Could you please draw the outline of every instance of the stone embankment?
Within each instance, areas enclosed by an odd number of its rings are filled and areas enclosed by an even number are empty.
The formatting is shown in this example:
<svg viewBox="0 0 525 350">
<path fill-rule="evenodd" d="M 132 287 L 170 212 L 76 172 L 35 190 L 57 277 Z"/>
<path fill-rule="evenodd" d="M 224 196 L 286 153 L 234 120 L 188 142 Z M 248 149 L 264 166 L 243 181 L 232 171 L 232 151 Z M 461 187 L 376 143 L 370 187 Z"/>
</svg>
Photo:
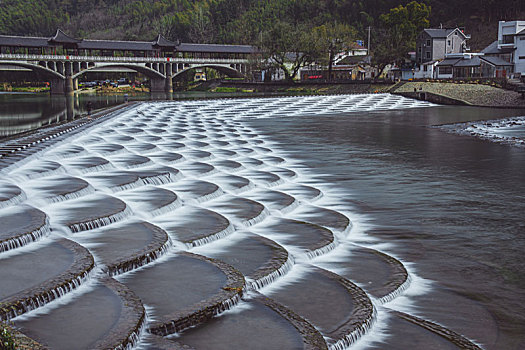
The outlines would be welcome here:
<svg viewBox="0 0 525 350">
<path fill-rule="evenodd" d="M 438 82 L 408 82 L 398 85 L 392 88 L 391 92 L 395 94 L 421 99 L 425 99 L 431 102 L 435 102 L 445 104 L 452 104 L 504 108 L 525 108 L 525 99 L 521 98 L 521 94 L 516 92 L 481 84 Z"/>
</svg>

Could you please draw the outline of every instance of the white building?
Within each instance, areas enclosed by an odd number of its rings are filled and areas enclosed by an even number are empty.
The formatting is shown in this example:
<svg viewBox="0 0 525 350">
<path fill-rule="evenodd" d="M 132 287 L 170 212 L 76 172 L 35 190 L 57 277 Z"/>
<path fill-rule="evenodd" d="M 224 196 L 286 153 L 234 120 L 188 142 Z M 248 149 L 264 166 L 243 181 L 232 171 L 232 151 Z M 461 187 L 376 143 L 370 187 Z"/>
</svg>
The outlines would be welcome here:
<svg viewBox="0 0 525 350">
<path fill-rule="evenodd" d="M 498 32 L 498 50 L 512 50 L 511 61 L 514 65 L 514 74 L 525 76 L 525 21 L 499 21 Z"/>
<path fill-rule="evenodd" d="M 433 79 L 437 78 L 437 71 L 436 67 L 439 62 L 438 60 L 434 60 L 432 61 L 431 61 L 419 64 L 416 68 L 414 74 L 414 78 L 417 79 Z"/>
</svg>

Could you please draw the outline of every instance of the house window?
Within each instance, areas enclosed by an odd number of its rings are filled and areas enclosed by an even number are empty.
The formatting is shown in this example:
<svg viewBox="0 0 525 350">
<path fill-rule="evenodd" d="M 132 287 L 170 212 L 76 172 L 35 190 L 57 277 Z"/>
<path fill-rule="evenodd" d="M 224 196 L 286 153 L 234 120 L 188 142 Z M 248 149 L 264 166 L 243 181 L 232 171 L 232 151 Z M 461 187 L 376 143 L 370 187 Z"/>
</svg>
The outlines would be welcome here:
<svg viewBox="0 0 525 350">
<path fill-rule="evenodd" d="M 451 40 L 447 40 L 448 46 L 452 45 L 451 44 Z"/>
<path fill-rule="evenodd" d="M 426 43 L 427 46 L 430 46 L 431 45 L 431 41 L 429 40 L 427 40 Z"/>
<path fill-rule="evenodd" d="M 430 52 L 426 52 L 426 58 L 428 59 L 432 58 L 430 56 Z"/>
<path fill-rule="evenodd" d="M 452 67 L 450 66 L 446 67 L 439 67 L 439 73 L 442 74 L 452 74 Z"/>
<path fill-rule="evenodd" d="M 423 71 L 427 72 L 426 71 L 428 70 L 428 66 L 426 65 L 423 66 Z"/>
</svg>

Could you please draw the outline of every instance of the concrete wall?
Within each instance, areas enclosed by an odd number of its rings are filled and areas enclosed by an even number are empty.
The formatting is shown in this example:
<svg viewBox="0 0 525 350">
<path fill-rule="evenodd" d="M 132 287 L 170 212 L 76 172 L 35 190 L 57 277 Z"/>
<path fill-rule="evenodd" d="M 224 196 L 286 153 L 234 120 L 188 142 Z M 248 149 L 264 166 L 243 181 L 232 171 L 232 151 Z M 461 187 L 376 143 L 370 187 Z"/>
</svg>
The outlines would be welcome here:
<svg viewBox="0 0 525 350">
<path fill-rule="evenodd" d="M 520 73 L 525 74 L 525 35 L 520 35 L 515 37 L 516 51 L 515 49 L 514 56 L 514 65 L 515 63 L 514 72 L 516 73 Z"/>
<path fill-rule="evenodd" d="M 432 60 L 432 41 L 431 37 L 425 32 L 423 32 L 417 37 L 416 42 L 416 62 L 419 63 L 426 62 Z M 431 58 L 427 59 L 426 53 L 430 51 L 430 56 Z M 427 40 L 430 40 L 430 46 L 427 45 Z"/>
<path fill-rule="evenodd" d="M 431 79 L 435 78 L 435 72 L 436 66 L 435 64 L 433 65 L 426 65 L 428 71 L 424 71 L 424 67 L 423 65 L 419 65 L 419 69 L 415 71 L 414 78 L 419 79 Z"/>
<path fill-rule="evenodd" d="M 525 21 L 499 21 L 498 30 L 498 40 L 500 44 L 503 39 L 503 35 L 513 35 L 519 32 L 524 29 L 525 29 Z"/>
<path fill-rule="evenodd" d="M 436 38 L 433 40 L 432 47 L 432 60 L 437 60 L 444 59 L 445 57 L 446 44 L 446 40 L 441 38 Z"/>
<path fill-rule="evenodd" d="M 458 99 L 451 98 L 441 95 L 436 94 L 429 92 L 421 92 L 393 92 L 395 94 L 410 98 L 413 98 L 434 103 L 448 105 L 470 105 L 466 102 Z"/>
</svg>

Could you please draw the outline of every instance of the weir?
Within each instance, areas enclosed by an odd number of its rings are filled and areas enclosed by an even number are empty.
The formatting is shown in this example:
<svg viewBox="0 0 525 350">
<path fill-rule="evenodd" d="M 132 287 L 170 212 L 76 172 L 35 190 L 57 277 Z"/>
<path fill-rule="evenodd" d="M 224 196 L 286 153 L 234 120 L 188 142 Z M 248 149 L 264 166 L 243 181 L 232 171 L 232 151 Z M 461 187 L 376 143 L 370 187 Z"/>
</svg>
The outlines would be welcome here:
<svg viewBox="0 0 525 350">
<path fill-rule="evenodd" d="M 271 347 L 314 349 L 345 349 L 365 334 L 374 332 L 374 321 L 378 312 L 371 300 L 387 305 L 410 287 L 411 277 L 401 261 L 381 252 L 351 244 L 353 226 L 347 216 L 320 198 L 337 199 L 339 191 L 326 191 L 304 167 L 279 151 L 280 146 L 259 133 L 245 118 L 269 118 L 288 113 L 318 115 L 368 109 L 370 104 L 383 108 L 425 107 L 429 104 L 386 95 L 341 96 L 195 101 L 155 103 L 147 102 L 74 129 L 75 138 L 68 141 L 66 132 L 44 152 L 37 152 L 28 158 L 12 158 L 4 167 L 4 157 L 0 158 L 0 221 L 9 223 L 7 233 L 0 233 L 0 261 L 22 261 L 34 249 L 43 261 L 60 260 L 65 272 L 75 275 L 64 280 L 42 275 L 43 282 L 28 272 L 25 277 L 38 291 L 33 297 L 24 299 L 25 291 L 17 291 L 11 277 L 3 278 L 13 290 L 13 300 L 26 300 L 25 310 L 13 308 L 4 315 L 37 341 L 63 348 L 129 348 L 137 343 L 172 344 L 195 346 L 211 346 L 215 349 Z M 88 268 L 73 270 L 46 246 L 61 244 L 70 243 L 72 261 L 88 262 Z M 441 329 L 412 318 L 425 331 L 440 335 Z M 367 262 L 379 268 L 381 273 L 372 273 Z M 58 320 L 68 320 L 65 334 Z M 33 242 L 46 235 L 41 246 Z M 79 339 L 66 335 L 83 333 Z M 309 273 L 297 274 L 303 267 Z M 95 261 L 98 267 L 91 275 Z"/>
</svg>

